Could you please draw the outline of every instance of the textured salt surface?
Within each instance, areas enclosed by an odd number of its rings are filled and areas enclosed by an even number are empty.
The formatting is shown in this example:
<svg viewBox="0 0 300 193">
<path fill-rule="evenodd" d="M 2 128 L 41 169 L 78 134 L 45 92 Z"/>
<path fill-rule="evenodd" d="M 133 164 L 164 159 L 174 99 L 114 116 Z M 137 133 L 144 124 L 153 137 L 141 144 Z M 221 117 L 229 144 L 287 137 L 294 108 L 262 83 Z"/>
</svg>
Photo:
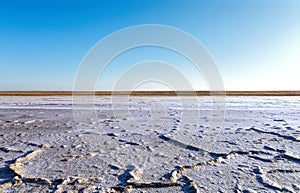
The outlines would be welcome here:
<svg viewBox="0 0 300 193">
<path fill-rule="evenodd" d="M 202 192 L 300 192 L 300 97 L 226 97 L 226 113 L 223 125 L 219 128 L 210 128 L 209 121 L 211 114 L 212 104 L 209 97 L 198 97 L 198 106 L 193 103 L 188 103 L 193 116 L 182 120 L 182 109 L 179 101 L 174 97 L 132 97 L 129 102 L 119 100 L 112 111 L 111 99 L 107 97 L 96 97 L 95 104 L 99 120 L 91 120 L 85 124 L 76 123 L 73 118 L 72 103 L 71 97 L 0 97 L 0 191 L 9 192 L 66 192 L 72 190 L 82 192 L 158 192 L 165 193 L 183 192 L 187 193 Z M 164 108 L 151 109 L 151 104 L 161 104 Z M 200 122 L 195 124 L 195 116 Z"/>
</svg>

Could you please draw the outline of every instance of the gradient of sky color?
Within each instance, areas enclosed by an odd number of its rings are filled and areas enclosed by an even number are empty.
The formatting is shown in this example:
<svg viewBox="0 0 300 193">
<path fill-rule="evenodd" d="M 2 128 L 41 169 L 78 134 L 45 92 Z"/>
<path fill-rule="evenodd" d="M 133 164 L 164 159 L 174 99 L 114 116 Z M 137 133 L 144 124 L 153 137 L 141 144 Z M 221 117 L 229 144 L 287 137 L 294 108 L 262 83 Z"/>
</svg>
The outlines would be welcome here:
<svg viewBox="0 0 300 193">
<path fill-rule="evenodd" d="M 125 27 L 142 24 L 161 24 L 173 26 L 189 33 L 201 41 L 213 56 L 217 64 L 223 79 L 226 90 L 300 90 L 300 1 L 284 0 L 205 0 L 88 0 L 84 1 L 70 0 L 0 0 L 0 90 L 72 90 L 76 72 L 84 56 L 93 45 L 109 34 Z M 111 63 L 99 84 L 101 89 L 110 90 L 114 77 L 133 62 L 154 58 L 164 58 L 168 61 L 181 61 L 167 51 L 154 50 L 152 47 L 124 54 L 128 56 Z M 207 89 L 201 78 L 182 62 L 181 67 L 191 79 L 197 89 Z"/>
</svg>

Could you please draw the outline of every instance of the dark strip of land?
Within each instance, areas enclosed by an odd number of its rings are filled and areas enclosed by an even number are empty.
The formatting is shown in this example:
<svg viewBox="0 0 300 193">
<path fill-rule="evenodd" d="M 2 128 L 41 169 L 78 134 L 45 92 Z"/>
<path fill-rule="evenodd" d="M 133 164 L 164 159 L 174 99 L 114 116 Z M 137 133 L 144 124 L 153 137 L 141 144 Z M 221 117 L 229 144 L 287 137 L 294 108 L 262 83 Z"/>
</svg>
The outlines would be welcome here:
<svg viewBox="0 0 300 193">
<path fill-rule="evenodd" d="M 131 91 L 133 92 L 125 91 L 97 91 L 93 92 L 89 91 L 74 91 L 76 92 L 68 91 L 0 91 L 0 96 L 61 96 L 84 95 L 91 95 L 102 96 L 121 95 L 144 96 L 195 96 L 196 93 L 198 97 L 199 96 L 221 95 L 234 96 L 300 96 L 300 91 L 228 91 L 224 92 L 216 91 Z"/>
</svg>

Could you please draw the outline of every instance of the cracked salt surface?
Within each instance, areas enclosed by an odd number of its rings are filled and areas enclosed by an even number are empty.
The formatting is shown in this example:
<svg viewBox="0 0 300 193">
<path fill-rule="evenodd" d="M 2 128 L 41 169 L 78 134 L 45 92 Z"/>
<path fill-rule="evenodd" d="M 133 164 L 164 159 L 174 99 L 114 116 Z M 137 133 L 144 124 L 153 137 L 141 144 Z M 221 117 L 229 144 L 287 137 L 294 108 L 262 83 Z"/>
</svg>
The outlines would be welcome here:
<svg viewBox="0 0 300 193">
<path fill-rule="evenodd" d="M 183 120 L 180 102 L 176 97 L 131 97 L 128 101 L 118 101 L 112 112 L 111 97 L 95 97 L 98 120 L 91 120 L 86 124 L 79 124 L 74 122 L 71 97 L 0 97 L 0 192 L 65 192 L 69 191 L 82 192 L 158 192 L 165 193 L 183 192 L 187 193 L 202 192 L 300 192 L 300 123 L 299 119 L 300 109 L 300 97 L 226 97 L 226 114 L 222 128 L 210 128 L 208 124 L 212 107 L 209 97 L 198 97 L 200 114 L 196 113 L 197 104 L 190 104 L 190 110 L 199 120 L 198 125 L 192 122 L 193 117 Z M 155 109 L 151 111 L 151 106 L 158 103 L 165 105 L 165 110 Z M 97 129 L 97 121 L 103 130 Z"/>
</svg>

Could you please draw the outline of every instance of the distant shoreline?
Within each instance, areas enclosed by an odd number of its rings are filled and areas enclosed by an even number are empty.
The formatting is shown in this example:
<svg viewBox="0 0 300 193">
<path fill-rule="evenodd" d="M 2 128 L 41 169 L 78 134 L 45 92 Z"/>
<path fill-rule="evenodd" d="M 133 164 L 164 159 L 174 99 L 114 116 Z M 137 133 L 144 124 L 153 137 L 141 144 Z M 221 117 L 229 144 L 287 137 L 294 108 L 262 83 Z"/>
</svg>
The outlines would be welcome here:
<svg viewBox="0 0 300 193">
<path fill-rule="evenodd" d="M 131 92 L 127 91 L 113 91 L 115 92 L 107 91 L 99 91 L 91 92 L 81 91 L 77 91 L 73 93 L 79 95 L 88 95 L 105 96 L 118 95 L 122 96 L 122 95 L 143 96 L 178 96 L 176 95 L 183 96 L 194 96 L 195 92 L 193 91 L 139 91 L 135 91 Z M 226 96 L 300 96 L 300 91 L 228 91 L 224 92 L 213 92 L 214 95 L 222 95 L 226 94 Z M 0 91 L 0 96 L 72 96 L 73 92 L 71 91 Z M 196 91 L 197 96 L 210 96 L 212 93 L 209 91 Z"/>
</svg>

